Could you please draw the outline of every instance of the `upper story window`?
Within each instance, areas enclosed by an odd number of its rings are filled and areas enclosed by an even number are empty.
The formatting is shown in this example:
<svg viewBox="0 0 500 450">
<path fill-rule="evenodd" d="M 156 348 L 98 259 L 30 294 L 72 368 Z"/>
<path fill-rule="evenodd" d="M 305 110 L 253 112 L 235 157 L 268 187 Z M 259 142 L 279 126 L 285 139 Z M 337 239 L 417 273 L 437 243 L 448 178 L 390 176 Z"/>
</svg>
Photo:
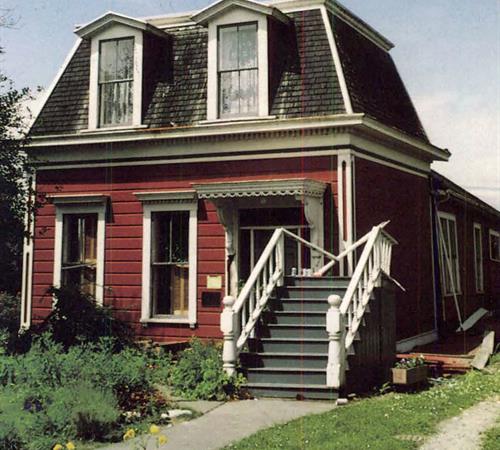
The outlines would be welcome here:
<svg viewBox="0 0 500 450">
<path fill-rule="evenodd" d="M 124 38 L 101 41 L 99 48 L 99 75 L 98 80 L 99 88 L 99 124 L 101 127 L 122 125 L 132 125 L 133 120 L 134 64 L 134 38 Z"/>
<path fill-rule="evenodd" d="M 291 19 L 276 8 L 250 0 L 220 0 L 190 17 L 196 23 L 208 28 L 207 100 L 207 121 L 247 120 L 261 118 L 269 118 L 270 78 L 272 66 L 269 62 L 270 35 L 277 29 L 276 23 L 287 27 Z"/>
<path fill-rule="evenodd" d="M 219 117 L 250 116 L 258 115 L 258 81 L 259 77 L 257 39 L 257 23 L 220 26 L 218 30 L 218 72 L 219 94 Z"/>
</svg>

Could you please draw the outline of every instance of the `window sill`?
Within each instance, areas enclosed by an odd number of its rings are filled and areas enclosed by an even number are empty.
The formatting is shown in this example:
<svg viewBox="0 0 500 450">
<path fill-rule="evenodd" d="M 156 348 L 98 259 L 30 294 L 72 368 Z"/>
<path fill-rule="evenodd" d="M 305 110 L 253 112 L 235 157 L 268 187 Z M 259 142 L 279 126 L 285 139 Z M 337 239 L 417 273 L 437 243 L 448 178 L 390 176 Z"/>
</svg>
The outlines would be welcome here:
<svg viewBox="0 0 500 450">
<path fill-rule="evenodd" d="M 278 118 L 274 115 L 272 116 L 248 116 L 229 118 L 223 118 L 208 120 L 204 120 L 199 122 L 200 125 L 204 125 L 232 123 L 247 122 L 258 121 L 273 120 Z"/>
<path fill-rule="evenodd" d="M 117 131 L 130 131 L 148 128 L 148 125 L 147 125 L 141 124 L 143 125 L 128 125 L 124 126 L 106 127 L 92 129 L 88 129 L 80 130 L 79 132 L 83 134 L 96 133 L 103 133 Z"/>
<path fill-rule="evenodd" d="M 167 324 L 180 324 L 195 325 L 186 317 L 165 316 L 163 317 L 162 317 L 141 318 L 140 322 L 144 324 L 150 323 Z"/>
</svg>

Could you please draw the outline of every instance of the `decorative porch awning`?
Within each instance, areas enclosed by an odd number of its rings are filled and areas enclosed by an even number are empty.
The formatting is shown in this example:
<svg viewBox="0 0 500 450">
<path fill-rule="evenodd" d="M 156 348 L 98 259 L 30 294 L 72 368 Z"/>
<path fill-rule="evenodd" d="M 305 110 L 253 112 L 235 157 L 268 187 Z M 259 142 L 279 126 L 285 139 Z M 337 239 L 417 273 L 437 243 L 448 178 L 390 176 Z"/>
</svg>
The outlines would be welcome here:
<svg viewBox="0 0 500 450">
<path fill-rule="evenodd" d="M 197 184 L 193 184 L 193 188 L 197 193 L 199 199 L 215 199 L 234 198 L 257 197 L 284 196 L 305 197 L 322 198 L 327 184 L 316 180 L 308 179 L 272 179 L 270 180 L 261 180 L 234 182 L 221 182 Z"/>
</svg>

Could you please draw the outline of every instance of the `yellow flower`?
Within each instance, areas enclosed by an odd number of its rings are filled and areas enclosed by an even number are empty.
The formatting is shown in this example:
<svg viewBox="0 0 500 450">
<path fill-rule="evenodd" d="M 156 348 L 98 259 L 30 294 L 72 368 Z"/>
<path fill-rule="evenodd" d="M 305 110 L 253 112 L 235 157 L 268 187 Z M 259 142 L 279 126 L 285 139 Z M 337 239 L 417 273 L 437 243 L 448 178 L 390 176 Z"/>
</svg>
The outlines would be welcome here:
<svg viewBox="0 0 500 450">
<path fill-rule="evenodd" d="M 66 449 L 69 450 L 75 450 L 76 448 L 75 444 L 71 441 L 66 444 Z"/>
<path fill-rule="evenodd" d="M 151 434 L 158 434 L 160 432 L 160 428 L 156 425 L 152 424 L 154 425 L 151 425 L 149 430 Z"/>
<path fill-rule="evenodd" d="M 159 435 L 158 438 L 158 445 L 161 446 L 165 444 L 166 444 L 167 440 L 167 437 L 164 435 Z"/>
<path fill-rule="evenodd" d="M 64 447 L 60 444 L 56 444 L 53 448 L 53 450 L 64 450 Z"/>
<path fill-rule="evenodd" d="M 133 439 L 135 436 L 135 430 L 131 428 L 127 430 L 123 437 L 124 442 L 125 441 L 131 439 Z"/>
</svg>

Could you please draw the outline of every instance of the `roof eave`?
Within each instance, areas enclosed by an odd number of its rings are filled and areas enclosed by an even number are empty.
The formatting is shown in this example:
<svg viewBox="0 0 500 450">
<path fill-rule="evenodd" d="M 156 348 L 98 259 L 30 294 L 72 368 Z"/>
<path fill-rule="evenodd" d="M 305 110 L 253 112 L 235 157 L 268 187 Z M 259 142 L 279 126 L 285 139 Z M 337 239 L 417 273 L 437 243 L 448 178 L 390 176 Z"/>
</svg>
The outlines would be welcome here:
<svg viewBox="0 0 500 450">
<path fill-rule="evenodd" d="M 274 7 L 248 0 L 220 0 L 217 2 L 212 4 L 191 16 L 190 19 L 199 25 L 206 26 L 209 22 L 229 8 L 237 7 L 247 9 L 273 18 L 286 24 L 290 22 L 289 17 L 278 9 Z"/>
<path fill-rule="evenodd" d="M 449 160 L 451 154 L 448 149 L 444 149 L 431 144 L 423 140 L 405 133 L 396 129 L 383 124 L 376 120 L 365 115 L 362 120 L 362 124 L 359 125 L 359 127 L 373 134 L 374 133 L 383 136 L 385 139 L 397 142 L 415 150 L 417 152 L 432 161 L 441 161 L 445 162 Z"/>
<path fill-rule="evenodd" d="M 74 32 L 82 39 L 87 39 L 92 37 L 97 34 L 102 30 L 112 24 L 121 24 L 136 29 L 153 34 L 159 37 L 163 38 L 167 37 L 166 33 L 160 29 L 144 21 L 110 11 L 101 16 L 89 23 L 81 26 L 77 26 Z"/>
</svg>

